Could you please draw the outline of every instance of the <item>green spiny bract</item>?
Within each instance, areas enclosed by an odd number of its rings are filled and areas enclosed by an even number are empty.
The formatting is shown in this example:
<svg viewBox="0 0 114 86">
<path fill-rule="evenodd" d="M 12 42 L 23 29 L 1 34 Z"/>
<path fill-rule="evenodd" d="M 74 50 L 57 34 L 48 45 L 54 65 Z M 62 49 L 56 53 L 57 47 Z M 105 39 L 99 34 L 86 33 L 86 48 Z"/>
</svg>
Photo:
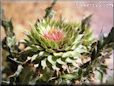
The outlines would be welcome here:
<svg viewBox="0 0 114 86">
<path fill-rule="evenodd" d="M 65 80 L 64 74 L 71 74 L 72 76 L 71 78 L 77 77 L 72 75 L 74 74 L 72 73 L 76 73 L 78 68 L 80 68 L 80 66 L 84 64 L 84 59 L 90 58 L 90 54 L 91 46 L 94 41 L 91 30 L 89 24 L 90 16 L 80 22 L 76 23 L 66 23 L 63 21 L 56 21 L 48 18 L 41 20 L 34 25 L 30 33 L 26 35 L 29 38 L 25 39 L 26 43 L 31 50 L 35 52 L 35 54 L 29 58 L 32 60 L 30 61 L 34 63 L 32 64 L 37 64 L 37 67 L 42 71 L 44 71 L 39 75 L 43 75 L 38 79 L 42 79 L 44 77 L 45 77 L 46 72 L 50 72 L 46 75 L 48 76 L 48 80 L 51 80 L 53 77 L 54 75 L 54 78 L 64 78 Z M 45 79 L 42 80 L 44 81 L 48 81 Z M 83 57 L 88 57 L 86 58 Z M 63 80 L 62 83 L 64 82 Z M 82 61 L 82 57 L 83 59 Z M 55 81 L 54 83 L 56 83 Z"/>
</svg>

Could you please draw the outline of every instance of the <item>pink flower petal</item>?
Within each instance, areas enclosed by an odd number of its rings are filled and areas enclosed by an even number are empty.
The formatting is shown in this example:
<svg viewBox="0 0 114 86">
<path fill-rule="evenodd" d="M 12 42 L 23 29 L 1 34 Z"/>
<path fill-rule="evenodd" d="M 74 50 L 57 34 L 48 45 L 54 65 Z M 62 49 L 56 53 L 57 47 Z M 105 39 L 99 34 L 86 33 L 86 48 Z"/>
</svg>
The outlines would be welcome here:
<svg viewBox="0 0 114 86">
<path fill-rule="evenodd" d="M 44 33 L 44 37 L 47 39 L 55 41 L 57 41 L 57 42 L 62 40 L 64 36 L 63 32 L 57 29 L 52 29 L 49 31 Z"/>
</svg>

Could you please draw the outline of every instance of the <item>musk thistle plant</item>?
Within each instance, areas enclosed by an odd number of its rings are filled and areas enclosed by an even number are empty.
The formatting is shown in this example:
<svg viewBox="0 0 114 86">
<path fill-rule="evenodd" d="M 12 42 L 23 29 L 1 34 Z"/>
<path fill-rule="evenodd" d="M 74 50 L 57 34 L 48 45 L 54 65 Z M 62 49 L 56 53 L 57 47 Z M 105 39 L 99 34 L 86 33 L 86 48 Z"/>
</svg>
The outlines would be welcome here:
<svg viewBox="0 0 114 86">
<path fill-rule="evenodd" d="M 88 59 L 89 62 L 90 58 L 90 53 L 91 48 L 90 48 L 94 40 L 92 34 L 92 33 L 88 25 L 84 24 L 83 29 L 81 25 L 81 23 L 72 24 L 68 23 L 64 23 L 63 21 L 56 21 L 46 18 L 48 19 L 44 19 L 36 23 L 36 25 L 32 28 L 31 32 L 27 35 L 29 39 L 25 40 L 29 47 L 31 47 L 27 49 L 31 49 L 37 54 L 35 54 L 31 57 L 29 57 L 33 63 L 37 64 L 41 71 L 48 72 L 45 70 L 49 70 L 49 74 L 50 72 L 52 76 L 48 77 L 49 81 L 50 80 L 53 78 L 63 78 L 65 79 L 66 74 L 71 74 L 76 73 L 80 66 L 84 64 L 84 59 Z M 90 18 L 90 16 L 83 20 L 84 22 L 88 19 Z M 43 73 L 41 78 L 45 77 Z M 74 78 L 74 75 L 73 76 Z M 55 77 L 52 77 L 53 76 Z"/>
<path fill-rule="evenodd" d="M 106 83 L 106 80 L 104 80 L 105 74 L 107 73 L 106 70 L 108 68 L 106 64 L 105 63 L 105 59 L 109 57 L 112 53 L 112 49 L 114 49 L 114 29 L 113 27 L 109 34 L 106 38 L 103 34 L 102 34 L 99 39 L 95 39 L 92 33 L 90 26 L 91 15 L 86 17 L 82 21 L 73 23 L 67 22 L 62 21 L 64 20 L 55 20 L 51 17 L 53 17 L 52 12 L 52 8 L 55 3 L 54 1 L 51 6 L 46 9 L 46 14 L 44 18 L 37 21 L 32 27 L 31 31 L 26 34 L 28 38 L 25 38 L 23 42 L 16 42 L 15 35 L 13 31 L 13 26 L 11 21 L 8 21 L 2 20 L 2 25 L 5 29 L 5 31 L 7 35 L 3 41 L 2 40 L 2 45 L 3 49 L 7 51 L 7 60 L 8 62 L 6 66 L 2 71 L 2 73 L 6 75 L 4 75 L 2 80 L 2 84 L 9 84 L 13 85 L 28 84 L 32 85 L 39 84 L 43 84 L 45 83 L 57 85 L 64 84 L 93 84 L 100 83 L 98 84 Z M 19 44 L 24 44 L 25 46 L 24 50 L 19 49 Z"/>
</svg>

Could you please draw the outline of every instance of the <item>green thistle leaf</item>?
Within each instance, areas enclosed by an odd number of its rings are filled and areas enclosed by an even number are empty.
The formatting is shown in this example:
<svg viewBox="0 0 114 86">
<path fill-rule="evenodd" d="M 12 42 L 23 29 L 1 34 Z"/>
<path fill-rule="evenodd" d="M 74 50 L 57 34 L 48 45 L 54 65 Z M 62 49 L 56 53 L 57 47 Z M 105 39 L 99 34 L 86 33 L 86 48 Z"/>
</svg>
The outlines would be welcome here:
<svg viewBox="0 0 114 86">
<path fill-rule="evenodd" d="M 46 60 L 47 59 L 42 60 L 41 63 L 42 69 L 45 69 L 47 67 Z"/>
<path fill-rule="evenodd" d="M 54 59 L 51 58 L 53 58 L 50 54 L 47 58 L 48 61 L 53 65 L 55 65 L 56 62 L 52 60 Z"/>
</svg>

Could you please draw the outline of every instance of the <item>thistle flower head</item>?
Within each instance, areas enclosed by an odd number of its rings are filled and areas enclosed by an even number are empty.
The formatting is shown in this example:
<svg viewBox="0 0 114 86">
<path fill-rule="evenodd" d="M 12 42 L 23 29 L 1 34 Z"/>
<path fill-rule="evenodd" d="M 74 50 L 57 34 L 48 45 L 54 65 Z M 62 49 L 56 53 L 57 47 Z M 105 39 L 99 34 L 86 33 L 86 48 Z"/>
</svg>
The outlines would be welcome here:
<svg viewBox="0 0 114 86">
<path fill-rule="evenodd" d="M 39 60 L 35 61 L 38 62 L 36 63 L 42 66 L 42 70 L 49 68 L 50 70 L 54 70 L 59 71 L 62 67 L 65 72 L 66 71 L 70 72 L 69 71 L 73 72 L 75 70 L 71 70 L 78 67 L 80 67 L 78 66 L 83 63 L 81 63 L 79 64 L 79 60 L 81 60 L 80 58 L 83 53 L 87 54 L 90 49 L 89 49 L 92 43 L 93 39 L 91 30 L 87 26 L 87 25 L 84 26 L 84 23 L 83 26 L 85 27 L 82 27 L 81 28 L 81 23 L 65 23 L 61 21 L 56 21 L 49 19 L 44 19 L 40 21 L 39 21 L 35 27 L 33 28 L 28 36 L 27 44 L 32 48 L 34 52 L 37 52 L 37 55 L 33 55 L 33 58 L 37 58 L 37 56 Z M 69 65 L 67 64 L 70 64 L 70 67 L 68 67 Z M 67 67 L 63 67 L 64 65 Z M 58 65 L 59 63 L 59 67 Z"/>
<path fill-rule="evenodd" d="M 50 30 L 45 32 L 44 35 L 45 38 L 49 40 L 53 40 L 54 41 L 59 42 L 64 38 L 64 34 L 63 31 L 60 30 L 55 28 L 51 28 Z"/>
</svg>

